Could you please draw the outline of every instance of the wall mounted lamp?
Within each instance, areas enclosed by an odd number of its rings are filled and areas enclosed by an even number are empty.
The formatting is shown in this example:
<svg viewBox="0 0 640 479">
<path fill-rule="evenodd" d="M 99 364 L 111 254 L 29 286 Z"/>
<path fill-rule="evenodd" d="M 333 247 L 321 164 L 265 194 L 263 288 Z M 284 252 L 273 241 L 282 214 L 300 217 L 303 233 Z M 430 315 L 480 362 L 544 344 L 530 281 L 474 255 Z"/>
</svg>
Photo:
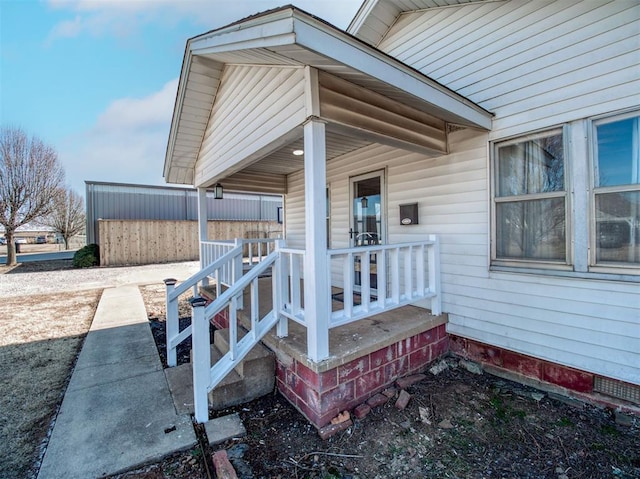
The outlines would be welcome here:
<svg viewBox="0 0 640 479">
<path fill-rule="evenodd" d="M 220 183 L 216 183 L 216 184 L 214 187 L 214 199 L 223 199 L 223 187 Z"/>
<path fill-rule="evenodd" d="M 369 208 L 368 207 L 368 198 L 365 196 L 364 195 L 361 199 L 361 205 L 363 209 Z"/>
</svg>

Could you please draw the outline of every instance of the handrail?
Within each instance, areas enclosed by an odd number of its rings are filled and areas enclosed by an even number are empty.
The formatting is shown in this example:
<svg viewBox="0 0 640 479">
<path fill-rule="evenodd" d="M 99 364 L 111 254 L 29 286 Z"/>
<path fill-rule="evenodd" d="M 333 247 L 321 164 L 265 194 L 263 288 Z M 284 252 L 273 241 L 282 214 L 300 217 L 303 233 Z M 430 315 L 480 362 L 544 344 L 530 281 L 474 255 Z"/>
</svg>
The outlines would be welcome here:
<svg viewBox="0 0 640 479">
<path fill-rule="evenodd" d="M 399 247 L 412 247 L 435 244 L 438 241 L 434 239 L 424 240 L 426 241 L 415 242 L 397 243 L 373 245 L 361 246 L 349 248 L 332 249 L 327 250 L 329 255 L 338 255 L 352 253 L 364 253 L 373 250 L 391 250 L 396 249 Z"/>
<path fill-rule="evenodd" d="M 262 318 L 258 317 L 257 307 L 259 290 L 257 286 L 258 277 L 271 267 L 277 268 L 280 255 L 276 249 L 255 267 L 251 269 L 207 306 L 201 301 L 193 301 L 193 357 L 194 413 L 196 421 L 200 423 L 208 421 L 208 393 L 218 385 L 244 358 L 249 352 L 279 320 L 282 316 L 275 312 L 279 309 L 275 301 L 272 309 Z M 209 338 L 209 328 L 211 319 L 225 308 L 229 308 L 229 351 L 225 354 L 212 366 Z M 252 286 L 250 294 L 252 307 L 251 314 L 251 329 L 242 339 L 238 340 L 237 303 L 243 292 L 250 285 Z M 277 282 L 277 273 L 272 278 L 275 298 L 280 294 Z"/>
<path fill-rule="evenodd" d="M 242 246 L 238 245 L 212 263 L 193 275 L 176 287 L 177 280 L 173 279 L 165 279 L 166 291 L 166 332 L 167 366 L 172 367 L 177 365 L 177 346 L 192 335 L 192 325 L 187 326 L 183 331 L 179 331 L 178 298 L 190 288 L 194 288 L 194 296 L 197 296 L 196 287 L 199 281 L 203 281 L 210 275 L 215 272 L 218 277 L 218 271 L 223 268 L 234 265 L 238 256 L 242 254 Z"/>
<path fill-rule="evenodd" d="M 190 277 L 174 289 L 168 294 L 168 299 L 171 300 L 175 299 L 199 282 L 206 278 L 216 270 L 226 265 L 240 253 L 242 252 L 242 246 L 237 246 L 212 263 Z"/>
<path fill-rule="evenodd" d="M 245 288 L 249 285 L 251 281 L 267 270 L 272 264 L 278 256 L 278 252 L 274 251 L 267 256 L 259 265 L 251 269 L 230 287 L 225 290 L 219 297 L 207 306 L 205 308 L 205 315 L 210 318 L 214 316 L 227 306 L 226 305 L 232 297 L 236 296 Z M 221 306 L 218 307 L 218 303 L 225 303 Z"/>
</svg>

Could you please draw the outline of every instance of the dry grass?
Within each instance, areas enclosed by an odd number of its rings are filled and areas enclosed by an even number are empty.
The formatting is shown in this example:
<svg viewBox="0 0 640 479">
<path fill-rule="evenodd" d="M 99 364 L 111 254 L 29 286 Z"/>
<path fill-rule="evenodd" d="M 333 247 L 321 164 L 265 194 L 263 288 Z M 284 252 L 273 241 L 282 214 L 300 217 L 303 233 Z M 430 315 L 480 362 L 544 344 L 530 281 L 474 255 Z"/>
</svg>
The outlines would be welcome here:
<svg viewBox="0 0 640 479">
<path fill-rule="evenodd" d="M 33 467 L 39 456 L 42 442 L 46 436 L 52 418 L 63 396 L 73 365 L 92 320 L 101 294 L 101 289 L 79 292 L 50 294 L 37 297 L 23 297 L 5 298 L 0 303 L 0 365 L 0 444 L 0 468 L 4 479 L 34 477 Z"/>
</svg>

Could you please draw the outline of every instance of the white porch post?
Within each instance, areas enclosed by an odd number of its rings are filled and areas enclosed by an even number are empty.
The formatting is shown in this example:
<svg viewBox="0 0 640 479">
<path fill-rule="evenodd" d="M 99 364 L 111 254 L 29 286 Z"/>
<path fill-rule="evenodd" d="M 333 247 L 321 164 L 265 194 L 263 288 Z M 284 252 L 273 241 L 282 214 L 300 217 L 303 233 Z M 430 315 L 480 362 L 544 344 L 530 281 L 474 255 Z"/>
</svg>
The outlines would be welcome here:
<svg viewBox="0 0 640 479">
<path fill-rule="evenodd" d="M 199 242 L 199 250 L 200 268 L 202 269 L 215 259 L 206 257 L 206 253 L 207 249 L 203 246 L 202 242 L 208 240 L 208 218 L 207 195 L 207 188 L 199 187 L 197 188 L 198 194 L 198 220 Z M 208 276 L 202 280 L 202 286 L 208 286 L 209 282 Z M 194 297 L 198 294 L 196 287 L 194 285 Z"/>
<path fill-rule="evenodd" d="M 206 188 L 199 187 L 197 188 L 198 196 L 198 212 L 199 240 L 200 262 L 201 269 L 206 266 L 205 259 L 203 253 L 202 241 L 208 241 L 208 223 L 207 192 Z"/>
<path fill-rule="evenodd" d="M 304 274 L 304 306 L 307 329 L 307 339 L 308 357 L 315 363 L 329 357 L 329 338 L 330 292 L 326 236 L 326 161 L 325 124 L 317 119 L 311 119 L 304 126 L 304 165 L 305 187 L 305 239 Z"/>
</svg>

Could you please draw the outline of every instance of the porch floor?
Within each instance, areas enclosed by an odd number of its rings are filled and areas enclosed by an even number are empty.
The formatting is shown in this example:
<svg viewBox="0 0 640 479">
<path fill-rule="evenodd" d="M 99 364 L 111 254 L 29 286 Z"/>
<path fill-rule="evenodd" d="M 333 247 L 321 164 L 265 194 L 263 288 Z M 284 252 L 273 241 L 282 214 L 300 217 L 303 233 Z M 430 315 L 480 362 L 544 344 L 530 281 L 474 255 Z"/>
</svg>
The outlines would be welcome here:
<svg viewBox="0 0 640 479">
<path fill-rule="evenodd" d="M 307 355 L 307 328 L 289 319 L 289 335 L 284 338 L 278 338 L 274 327 L 262 340 L 277 356 L 283 354 L 304 364 L 316 373 L 327 371 L 378 350 L 446 323 L 447 315 L 432 316 L 429 310 L 414 306 L 405 306 L 329 330 L 329 358 L 319 362 L 311 361 Z M 270 276 L 258 279 L 259 297 L 261 301 L 259 305 L 259 317 L 263 318 L 272 307 L 272 284 Z M 239 323 L 245 327 L 250 324 L 250 295 L 248 287 L 244 295 L 245 309 L 238 311 Z M 211 299 L 215 299 L 215 287 L 210 285 L 202 289 L 202 294 Z M 341 308 L 342 302 L 333 299 L 333 310 Z M 340 293 L 340 289 L 333 288 L 333 297 Z"/>
</svg>

